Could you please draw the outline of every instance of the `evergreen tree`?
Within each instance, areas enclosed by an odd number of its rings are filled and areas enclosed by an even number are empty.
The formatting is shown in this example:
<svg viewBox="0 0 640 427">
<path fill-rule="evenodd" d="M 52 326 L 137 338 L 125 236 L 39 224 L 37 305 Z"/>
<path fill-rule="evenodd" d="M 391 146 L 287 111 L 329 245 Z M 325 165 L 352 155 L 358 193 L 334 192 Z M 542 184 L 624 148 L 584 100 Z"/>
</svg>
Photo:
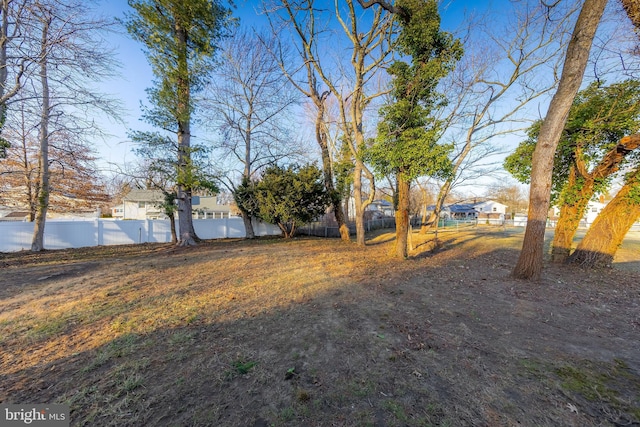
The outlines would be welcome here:
<svg viewBox="0 0 640 427">
<path fill-rule="evenodd" d="M 436 0 L 402 0 L 395 4 L 405 12 L 400 15 L 402 29 L 398 42 L 400 53 L 410 58 L 411 64 L 398 59 L 387 71 L 393 76 L 391 95 L 392 102 L 381 109 L 382 119 L 378 127 L 378 135 L 374 144 L 368 152 L 368 156 L 380 174 L 395 174 L 397 185 L 396 218 L 396 255 L 403 258 L 407 256 L 407 235 L 409 228 L 410 183 L 421 175 L 445 177 L 451 167 L 449 156 L 453 146 L 437 144 L 441 131 L 441 123 L 433 118 L 432 111 L 444 103 L 444 97 L 436 91 L 439 80 L 452 70 L 462 54 L 461 44 L 451 34 L 440 30 L 440 20 Z"/>
<path fill-rule="evenodd" d="M 192 95 L 203 88 L 212 70 L 217 50 L 217 43 L 232 22 L 229 9 L 216 1 L 202 0 L 129 0 L 129 4 L 136 12 L 127 16 L 126 27 L 132 37 L 145 45 L 146 54 L 156 79 L 154 87 L 148 90 L 149 99 L 153 106 L 145 113 L 145 120 L 157 127 L 176 134 L 177 140 L 177 156 L 176 171 L 179 230 L 180 235 L 178 245 L 194 245 L 197 238 L 193 227 L 191 198 L 194 187 L 194 166 L 192 161 L 191 132 L 192 115 L 196 107 Z"/>
<path fill-rule="evenodd" d="M 319 216 L 325 213 L 331 201 L 323 182 L 323 172 L 315 164 L 308 164 L 303 166 L 290 166 L 286 168 L 275 165 L 270 167 L 265 170 L 260 181 L 254 184 L 243 182 L 243 206 L 248 209 L 257 207 L 257 216 L 267 222 L 278 225 L 286 239 L 292 237 L 298 227 L 313 220 Z"/>
</svg>

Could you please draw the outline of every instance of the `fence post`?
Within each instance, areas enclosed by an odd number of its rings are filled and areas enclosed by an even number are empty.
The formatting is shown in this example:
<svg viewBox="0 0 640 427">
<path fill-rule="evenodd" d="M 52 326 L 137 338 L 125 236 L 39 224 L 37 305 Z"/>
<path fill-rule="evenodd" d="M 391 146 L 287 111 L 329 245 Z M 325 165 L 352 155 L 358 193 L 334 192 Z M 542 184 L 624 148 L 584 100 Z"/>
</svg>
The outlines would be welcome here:
<svg viewBox="0 0 640 427">
<path fill-rule="evenodd" d="M 97 246 L 100 246 L 104 244 L 104 229 L 102 221 L 98 218 L 97 217 L 95 221 L 96 227 L 96 242 Z"/>
</svg>

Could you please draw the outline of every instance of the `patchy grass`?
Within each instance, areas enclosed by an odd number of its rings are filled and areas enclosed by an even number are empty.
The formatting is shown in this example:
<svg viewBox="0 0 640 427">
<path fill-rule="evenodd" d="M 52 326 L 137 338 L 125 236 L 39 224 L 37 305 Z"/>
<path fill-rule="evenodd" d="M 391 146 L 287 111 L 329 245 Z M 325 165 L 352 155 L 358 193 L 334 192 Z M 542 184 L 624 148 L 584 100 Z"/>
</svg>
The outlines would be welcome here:
<svg viewBox="0 0 640 427">
<path fill-rule="evenodd" d="M 508 278 L 523 236 L 519 231 L 488 228 L 458 233 L 439 233 L 437 245 L 432 236 L 413 235 L 414 257 L 401 263 L 390 257 L 394 236 L 379 231 L 364 249 L 335 240 L 313 239 L 208 242 L 189 250 L 163 244 L 0 255 L 3 272 L 0 284 L 0 401 L 20 403 L 64 402 L 71 406 L 72 425 L 113 426 L 171 425 L 232 426 L 411 426 L 520 425 L 561 426 L 632 425 L 640 422 L 640 361 L 637 344 L 640 340 L 640 275 L 632 269 L 585 271 L 571 267 L 548 265 L 540 283 L 525 283 Z M 625 267 L 634 266 L 633 243 L 623 249 Z"/>
</svg>

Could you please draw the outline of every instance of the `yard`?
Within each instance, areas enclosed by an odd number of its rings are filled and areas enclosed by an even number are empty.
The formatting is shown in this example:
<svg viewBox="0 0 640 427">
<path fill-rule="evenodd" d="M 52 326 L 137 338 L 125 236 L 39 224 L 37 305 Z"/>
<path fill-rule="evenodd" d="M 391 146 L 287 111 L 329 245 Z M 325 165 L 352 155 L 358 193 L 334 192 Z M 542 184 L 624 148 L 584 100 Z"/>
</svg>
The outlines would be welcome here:
<svg viewBox="0 0 640 427">
<path fill-rule="evenodd" d="M 211 241 L 191 249 L 154 244 L 29 253 L 0 254 L 0 402 L 8 403 L 69 403 L 73 426 L 596 426 L 640 425 L 640 238 L 631 236 L 620 251 L 615 268 L 595 271 L 547 264 L 542 281 L 530 284 L 508 278 L 522 240 L 522 231 L 488 229 L 441 234 L 442 246 L 435 250 L 416 235 L 413 240 L 420 254 L 402 263 L 390 258 L 392 234 L 374 235 L 365 250 L 336 240 L 308 238 Z"/>
</svg>

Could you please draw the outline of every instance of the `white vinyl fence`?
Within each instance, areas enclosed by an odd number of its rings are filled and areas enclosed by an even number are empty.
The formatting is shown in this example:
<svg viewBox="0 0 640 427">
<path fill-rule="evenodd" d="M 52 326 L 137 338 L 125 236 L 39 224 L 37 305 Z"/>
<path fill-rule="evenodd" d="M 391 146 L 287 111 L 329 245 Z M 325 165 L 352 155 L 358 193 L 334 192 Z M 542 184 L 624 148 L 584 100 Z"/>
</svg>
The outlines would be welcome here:
<svg viewBox="0 0 640 427">
<path fill-rule="evenodd" d="M 81 220 L 69 221 L 47 220 L 45 225 L 44 242 L 45 249 L 61 249 L 93 246 L 147 243 L 162 243 L 171 241 L 170 222 L 166 220 L 126 220 L 94 219 L 85 221 Z M 193 220 L 196 233 L 201 239 L 232 238 L 242 238 L 246 236 L 242 218 L 224 218 L 222 219 L 209 219 Z M 12 252 L 30 249 L 34 226 L 33 222 L 0 222 L 0 252 Z M 277 226 L 260 222 L 255 222 L 254 227 L 255 235 L 260 236 L 282 234 Z"/>
</svg>

